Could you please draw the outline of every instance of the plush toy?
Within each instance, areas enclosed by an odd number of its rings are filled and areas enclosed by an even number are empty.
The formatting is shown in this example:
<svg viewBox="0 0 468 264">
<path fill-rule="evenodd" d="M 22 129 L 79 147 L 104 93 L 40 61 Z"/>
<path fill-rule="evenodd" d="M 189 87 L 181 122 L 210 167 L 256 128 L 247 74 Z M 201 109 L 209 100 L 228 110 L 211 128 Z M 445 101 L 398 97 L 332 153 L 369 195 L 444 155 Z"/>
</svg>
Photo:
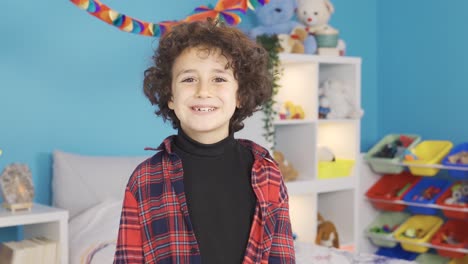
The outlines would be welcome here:
<svg viewBox="0 0 468 264">
<path fill-rule="evenodd" d="M 342 82 L 337 80 L 326 80 L 319 88 L 319 93 L 322 97 L 320 98 L 319 107 L 323 105 L 323 101 L 325 100 L 329 108 L 329 112 L 326 116 L 327 119 L 331 119 L 350 118 L 357 119 L 363 116 L 363 111 L 356 106 L 355 99 L 351 92 L 351 88 L 346 85 Z"/>
<path fill-rule="evenodd" d="M 308 36 L 308 34 L 304 28 L 300 27 L 296 27 L 291 33 L 292 34 L 278 34 L 278 36 L 279 42 L 281 47 L 280 52 L 291 53 L 298 53 L 303 54 L 305 51 L 304 46 L 304 42 Z"/>
<path fill-rule="evenodd" d="M 315 36 L 317 50 L 320 55 L 320 49 L 336 49 L 337 55 L 344 55 L 346 45 L 343 40 L 339 40 L 339 31 L 328 24 L 331 17 L 335 10 L 333 4 L 328 0 L 298 0 L 297 15 L 299 21 L 305 26 L 307 31 L 310 35 Z"/>
<path fill-rule="evenodd" d="M 249 35 L 253 40 L 258 36 L 266 34 L 267 35 L 290 34 L 296 27 L 302 25 L 292 19 L 296 8 L 296 4 L 295 0 L 270 0 L 269 3 L 262 6 L 260 5 L 256 7 L 255 12 L 258 22 L 260 25 L 254 28 L 249 31 Z"/>
<path fill-rule="evenodd" d="M 273 156 L 275 160 L 279 165 L 279 168 L 282 175 L 284 179 L 284 181 L 292 181 L 296 179 L 298 175 L 298 173 L 291 163 L 289 163 L 285 158 L 282 152 L 278 151 L 273 151 Z"/>
<path fill-rule="evenodd" d="M 305 117 L 305 113 L 301 105 L 296 105 L 290 101 L 286 101 L 283 105 L 279 112 L 279 116 L 281 120 L 294 119 L 304 119 Z"/>
<path fill-rule="evenodd" d="M 334 224 L 330 221 L 325 220 L 320 214 L 318 214 L 317 231 L 316 244 L 321 245 L 327 247 L 332 247 L 339 248 L 339 238 L 337 230 Z"/>
</svg>

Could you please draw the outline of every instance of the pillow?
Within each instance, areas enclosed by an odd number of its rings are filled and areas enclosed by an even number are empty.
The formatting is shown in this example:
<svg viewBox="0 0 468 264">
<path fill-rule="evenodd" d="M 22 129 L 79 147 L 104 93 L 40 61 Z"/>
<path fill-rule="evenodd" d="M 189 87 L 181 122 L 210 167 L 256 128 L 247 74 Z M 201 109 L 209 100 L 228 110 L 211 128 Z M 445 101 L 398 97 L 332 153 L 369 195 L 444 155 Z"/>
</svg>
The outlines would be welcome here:
<svg viewBox="0 0 468 264">
<path fill-rule="evenodd" d="M 92 206 L 112 198 L 122 200 L 124 195 L 125 187 L 129 178 L 136 167 L 148 157 L 123 157 L 85 156 L 59 151 L 54 151 L 53 156 L 53 176 L 52 180 L 53 202 L 54 206 L 68 210 L 71 219 L 79 213 Z"/>
</svg>

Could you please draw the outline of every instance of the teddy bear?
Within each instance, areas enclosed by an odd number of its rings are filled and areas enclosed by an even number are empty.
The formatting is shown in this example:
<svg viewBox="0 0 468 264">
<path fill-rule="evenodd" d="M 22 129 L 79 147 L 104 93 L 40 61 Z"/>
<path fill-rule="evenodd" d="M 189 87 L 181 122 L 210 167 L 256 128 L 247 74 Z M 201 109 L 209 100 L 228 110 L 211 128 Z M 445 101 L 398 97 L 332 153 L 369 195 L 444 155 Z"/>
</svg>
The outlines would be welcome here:
<svg viewBox="0 0 468 264">
<path fill-rule="evenodd" d="M 331 17 L 335 10 L 333 4 L 328 0 L 298 0 L 296 13 L 298 19 L 305 27 L 309 34 L 315 37 L 317 52 L 320 54 L 321 49 L 324 50 L 336 48 L 337 54 L 335 55 L 344 55 L 346 46 L 343 40 L 339 39 L 339 31 L 328 24 Z M 308 52 L 306 44 L 306 53 Z"/>
<path fill-rule="evenodd" d="M 322 214 L 318 213 L 317 232 L 316 240 L 316 244 L 321 245 L 327 247 L 332 247 L 339 248 L 339 238 L 337 230 L 334 224 L 330 221 L 325 220 L 321 215 Z"/>
<path fill-rule="evenodd" d="M 293 165 L 288 162 L 285 158 L 283 153 L 277 150 L 273 151 L 273 156 L 274 160 L 278 163 L 280 171 L 283 177 L 284 181 L 291 181 L 295 180 L 298 176 L 298 172 L 297 171 L 293 166 Z"/>
<path fill-rule="evenodd" d="M 257 36 L 264 35 L 268 35 L 289 34 L 297 27 L 302 25 L 298 22 L 293 20 L 294 12 L 295 14 L 296 4 L 295 0 L 271 0 L 266 4 L 257 6 L 255 10 L 255 14 L 258 20 L 259 26 L 255 27 L 250 30 L 248 34 L 252 39 L 256 39 Z"/>
<path fill-rule="evenodd" d="M 358 108 L 356 105 L 354 96 L 351 92 L 351 88 L 343 82 L 338 80 L 325 80 L 319 88 L 319 112 L 321 107 L 327 107 L 329 110 L 325 117 L 325 118 L 330 119 L 334 119 L 349 118 L 356 119 L 361 118 L 363 114 L 363 110 Z"/>
<path fill-rule="evenodd" d="M 289 53 L 297 53 L 301 54 L 305 53 L 304 42 L 308 36 L 308 34 L 306 30 L 302 27 L 297 27 L 289 34 L 277 34 L 280 46 L 280 52 Z"/>
</svg>

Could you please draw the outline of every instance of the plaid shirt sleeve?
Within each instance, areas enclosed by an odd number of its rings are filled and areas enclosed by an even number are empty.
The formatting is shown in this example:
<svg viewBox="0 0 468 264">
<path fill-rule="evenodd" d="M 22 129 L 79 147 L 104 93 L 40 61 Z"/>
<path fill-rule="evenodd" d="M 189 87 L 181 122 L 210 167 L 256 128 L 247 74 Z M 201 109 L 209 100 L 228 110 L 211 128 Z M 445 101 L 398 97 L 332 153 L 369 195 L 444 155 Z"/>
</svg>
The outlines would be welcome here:
<svg viewBox="0 0 468 264">
<path fill-rule="evenodd" d="M 275 230 L 270 251 L 268 263 L 271 264 L 295 264 L 295 258 L 294 243 L 293 239 L 291 226 L 289 212 L 289 201 L 286 187 L 283 180 L 281 178 L 280 193 L 280 201 L 278 209 Z"/>
<path fill-rule="evenodd" d="M 119 228 L 117 244 L 114 259 L 114 264 L 119 264 L 144 263 L 143 249 L 142 244 L 141 224 L 139 220 L 137 201 L 127 186 L 125 193 Z"/>
</svg>

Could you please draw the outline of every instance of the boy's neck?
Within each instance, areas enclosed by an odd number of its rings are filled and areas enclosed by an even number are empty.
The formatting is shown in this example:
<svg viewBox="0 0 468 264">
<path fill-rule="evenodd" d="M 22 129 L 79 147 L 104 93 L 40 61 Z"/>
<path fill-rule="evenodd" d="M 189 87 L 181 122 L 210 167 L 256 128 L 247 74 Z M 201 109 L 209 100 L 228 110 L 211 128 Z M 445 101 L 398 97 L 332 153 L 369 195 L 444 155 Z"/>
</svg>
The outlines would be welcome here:
<svg viewBox="0 0 468 264">
<path fill-rule="evenodd" d="M 200 143 L 205 144 L 214 144 L 219 142 L 225 139 L 229 136 L 228 132 L 224 134 L 196 133 L 192 133 L 189 131 L 184 130 L 181 128 L 179 129 L 187 136 L 193 140 Z"/>
</svg>

